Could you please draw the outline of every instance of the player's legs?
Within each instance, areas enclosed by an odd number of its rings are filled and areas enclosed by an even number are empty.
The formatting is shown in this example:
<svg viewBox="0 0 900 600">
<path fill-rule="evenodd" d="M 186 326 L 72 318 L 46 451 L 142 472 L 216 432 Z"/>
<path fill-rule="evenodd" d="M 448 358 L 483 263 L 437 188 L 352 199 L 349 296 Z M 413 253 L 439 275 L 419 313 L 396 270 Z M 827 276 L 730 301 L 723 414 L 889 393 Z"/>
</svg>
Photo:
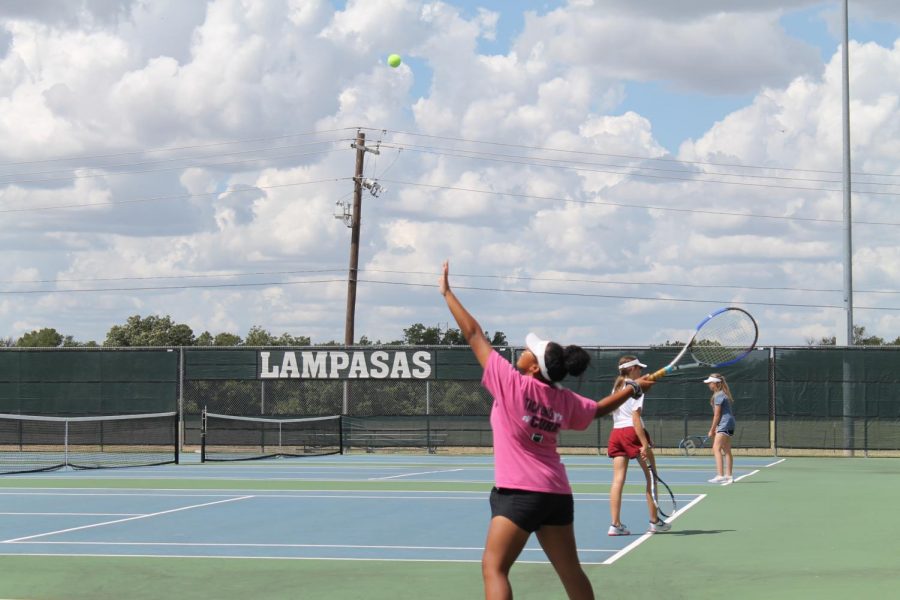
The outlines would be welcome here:
<svg viewBox="0 0 900 600">
<path fill-rule="evenodd" d="M 716 465 L 717 476 L 721 477 L 724 473 L 723 466 L 723 440 L 728 437 L 723 434 L 716 432 L 713 447 L 713 454 L 715 459 Z"/>
<path fill-rule="evenodd" d="M 733 477 L 733 457 L 731 447 L 731 437 L 724 434 L 718 434 L 717 438 L 722 437 L 722 450 L 724 457 L 724 475 L 728 477 Z"/>
<path fill-rule="evenodd" d="M 652 473 L 644 460 L 639 460 L 638 462 L 643 472 L 646 481 L 645 494 L 648 507 L 650 522 L 655 522 L 657 519 L 657 514 L 656 507 L 653 501 L 651 483 Z"/>
<path fill-rule="evenodd" d="M 581 566 L 577 552 L 573 524 L 561 526 L 542 526 L 536 533 L 538 540 L 551 563 L 562 581 L 570 600 L 593 599 L 594 597 L 592 586 Z"/>
<path fill-rule="evenodd" d="M 501 516 L 496 516 L 491 519 L 482 560 L 482 569 L 485 591 L 485 599 L 490 600 L 507 600 L 512 598 L 512 592 L 508 578 L 511 567 L 521 552 L 531 534 L 520 528 L 508 518 Z"/>
<path fill-rule="evenodd" d="M 629 459 L 625 456 L 617 456 L 613 458 L 613 478 L 610 490 L 610 504 L 611 524 L 617 526 L 621 526 L 621 515 L 622 497 L 624 485 L 626 478 Z"/>
</svg>

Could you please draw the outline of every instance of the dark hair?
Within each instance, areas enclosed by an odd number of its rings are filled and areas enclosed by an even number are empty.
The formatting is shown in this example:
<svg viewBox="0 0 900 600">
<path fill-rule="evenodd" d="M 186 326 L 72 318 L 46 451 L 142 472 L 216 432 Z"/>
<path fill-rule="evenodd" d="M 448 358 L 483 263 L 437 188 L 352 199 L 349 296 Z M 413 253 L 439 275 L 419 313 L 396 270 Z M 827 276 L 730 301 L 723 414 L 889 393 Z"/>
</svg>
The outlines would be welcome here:
<svg viewBox="0 0 900 600">
<path fill-rule="evenodd" d="M 590 356 L 582 347 L 575 345 L 569 345 L 564 348 L 555 342 L 549 342 L 544 353 L 544 361 L 552 383 L 562 380 L 568 375 L 579 376 L 586 370 L 590 362 Z"/>
</svg>

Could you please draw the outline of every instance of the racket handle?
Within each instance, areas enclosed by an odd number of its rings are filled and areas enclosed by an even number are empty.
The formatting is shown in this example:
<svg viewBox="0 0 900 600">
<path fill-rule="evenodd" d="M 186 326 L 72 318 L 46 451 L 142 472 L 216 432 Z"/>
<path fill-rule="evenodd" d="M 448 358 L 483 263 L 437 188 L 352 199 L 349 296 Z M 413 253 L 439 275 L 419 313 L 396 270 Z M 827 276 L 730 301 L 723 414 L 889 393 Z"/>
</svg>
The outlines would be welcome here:
<svg viewBox="0 0 900 600">
<path fill-rule="evenodd" d="M 668 372 L 667 368 L 664 367 L 646 377 L 652 381 L 656 381 L 660 379 L 665 376 Z"/>
</svg>

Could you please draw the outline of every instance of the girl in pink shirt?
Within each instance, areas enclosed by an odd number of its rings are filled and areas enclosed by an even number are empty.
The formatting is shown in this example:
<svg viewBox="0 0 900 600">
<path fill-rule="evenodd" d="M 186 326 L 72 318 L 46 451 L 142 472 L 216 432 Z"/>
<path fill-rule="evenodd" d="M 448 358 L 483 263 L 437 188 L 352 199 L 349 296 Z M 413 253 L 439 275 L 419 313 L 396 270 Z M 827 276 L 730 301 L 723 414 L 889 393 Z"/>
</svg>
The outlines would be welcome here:
<svg viewBox="0 0 900 600">
<path fill-rule="evenodd" d="M 559 576 L 570 599 L 594 599 L 591 583 L 580 565 L 574 534 L 574 502 L 565 469 L 557 450 L 558 432 L 563 429 L 585 429 L 595 418 L 609 413 L 628 399 L 639 396 L 654 383 L 643 377 L 597 402 L 563 388 L 557 383 L 569 374 L 580 375 L 587 367 L 591 357 L 579 346 L 564 347 L 529 334 L 526 339 L 526 348 L 514 367 L 493 350 L 481 327 L 450 290 L 448 262 L 444 262 L 440 290 L 461 331 L 484 370 L 482 382 L 494 398 L 490 419 L 493 432 L 495 463 L 495 484 L 490 499 L 492 515 L 482 560 L 485 595 L 488 600 L 512 598 L 508 574 L 533 531 Z"/>
</svg>

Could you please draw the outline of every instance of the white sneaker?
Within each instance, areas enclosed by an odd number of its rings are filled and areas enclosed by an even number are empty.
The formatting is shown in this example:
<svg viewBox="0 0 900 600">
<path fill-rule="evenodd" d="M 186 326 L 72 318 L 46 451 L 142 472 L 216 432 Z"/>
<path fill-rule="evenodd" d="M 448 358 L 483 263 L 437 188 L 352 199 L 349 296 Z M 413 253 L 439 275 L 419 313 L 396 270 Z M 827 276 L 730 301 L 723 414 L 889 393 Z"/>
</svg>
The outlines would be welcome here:
<svg viewBox="0 0 900 600">
<path fill-rule="evenodd" d="M 668 532 L 671 528 L 671 524 L 667 523 L 661 519 L 658 519 L 655 523 L 653 522 L 650 523 L 650 532 L 654 533 L 663 532 Z"/>
<path fill-rule="evenodd" d="M 722 476 L 718 475 L 713 478 L 708 480 L 709 483 L 723 483 L 728 479 L 724 476 Z"/>
<path fill-rule="evenodd" d="M 730 484 L 734 482 L 734 480 L 732 476 L 725 476 L 722 482 L 724 484 Z"/>
<path fill-rule="evenodd" d="M 608 536 L 625 536 L 630 535 L 631 532 L 628 530 L 624 524 L 618 526 L 614 525 L 610 525 L 608 532 Z"/>
</svg>

